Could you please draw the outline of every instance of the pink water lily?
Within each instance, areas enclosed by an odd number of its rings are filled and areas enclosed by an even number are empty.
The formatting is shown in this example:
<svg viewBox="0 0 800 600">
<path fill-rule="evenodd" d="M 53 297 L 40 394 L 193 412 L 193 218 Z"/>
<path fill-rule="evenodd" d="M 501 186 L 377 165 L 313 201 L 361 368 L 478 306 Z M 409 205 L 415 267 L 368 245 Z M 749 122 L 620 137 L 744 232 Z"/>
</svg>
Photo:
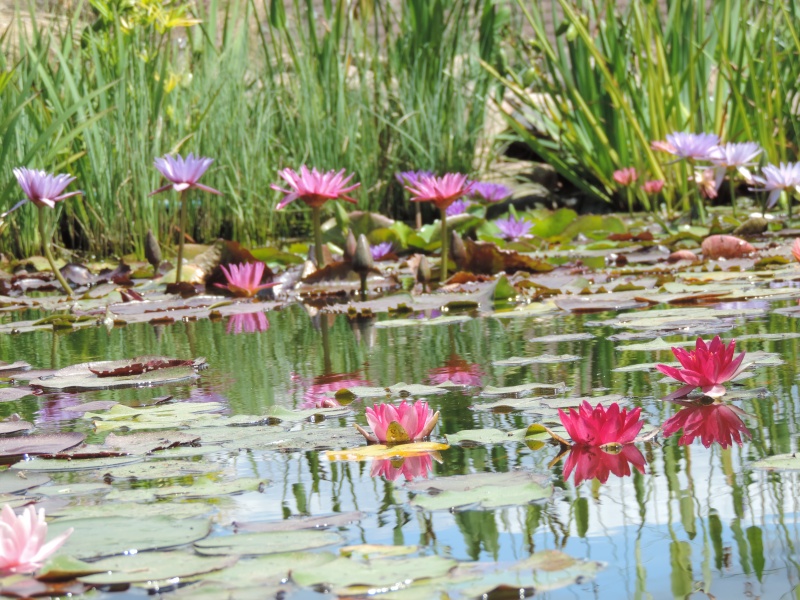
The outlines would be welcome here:
<svg viewBox="0 0 800 600">
<path fill-rule="evenodd" d="M 636 169 L 632 167 L 627 168 L 615 171 L 612 176 L 615 182 L 621 185 L 626 187 L 632 185 L 637 180 L 638 176 Z"/>
<path fill-rule="evenodd" d="M 756 176 L 752 178 L 754 182 L 763 186 L 752 191 L 764 191 L 769 192 L 767 203 L 767 208 L 772 208 L 777 202 L 782 191 L 792 192 L 796 192 L 800 193 L 800 162 L 792 163 L 781 163 L 777 166 L 770 164 L 764 166 L 762 170 L 762 176 Z"/>
<path fill-rule="evenodd" d="M 412 194 L 411 201 L 419 202 L 428 201 L 433 203 L 441 210 L 445 210 L 455 201 L 471 192 L 473 183 L 469 181 L 466 175 L 458 173 L 449 173 L 442 176 L 422 176 L 413 184 L 406 185 L 406 189 Z"/>
<path fill-rule="evenodd" d="M 585 400 L 577 410 L 570 408 L 568 414 L 559 408 L 559 416 L 562 423 L 574 444 L 593 446 L 624 445 L 632 443 L 635 439 L 644 424 L 640 419 L 641 408 L 636 408 L 629 412 L 625 409 L 621 409 L 617 403 L 612 403 L 607 410 L 599 402 L 594 409 L 589 401 Z"/>
<path fill-rule="evenodd" d="M 278 282 L 265 283 L 261 283 L 265 269 L 264 263 L 260 262 L 251 263 L 231 264 L 227 267 L 224 265 L 219 265 L 226 277 L 228 284 L 214 283 L 216 287 L 228 290 L 236 296 L 245 297 L 253 297 L 261 290 L 275 286 Z"/>
<path fill-rule="evenodd" d="M 62 546 L 74 530 L 70 529 L 46 543 L 47 525 L 45 521 L 45 513 L 42 508 L 38 512 L 31 506 L 26 507 L 18 517 L 9 505 L 4 503 L 0 516 L 0 575 L 4 575 L 34 572 L 42 566 L 46 560 Z"/>
<path fill-rule="evenodd" d="M 366 419 L 372 430 L 371 434 L 356 424 L 356 427 L 369 442 L 400 442 L 417 441 L 429 436 L 439 419 L 439 412 L 434 412 L 425 401 L 419 400 L 412 404 L 404 400 L 397 406 L 385 402 L 366 409 Z"/>
<path fill-rule="evenodd" d="M 650 195 L 657 194 L 661 192 L 665 184 L 664 180 L 650 180 L 642 183 L 642 189 L 646 194 Z"/>
<path fill-rule="evenodd" d="M 172 188 L 175 192 L 182 192 L 191 188 L 195 188 L 218 195 L 222 193 L 217 190 L 197 182 L 213 162 L 212 158 L 195 156 L 190 152 L 187 157 L 166 155 L 155 159 L 154 165 L 170 183 L 152 192 L 151 196 Z"/>
<path fill-rule="evenodd" d="M 726 390 L 722 384 L 733 379 L 747 367 L 743 363 L 745 355 L 744 351 L 734 359 L 735 339 L 726 346 L 717 334 L 709 345 L 699 336 L 696 341 L 695 350 L 689 351 L 683 348 L 673 347 L 672 352 L 681 364 L 681 369 L 660 363 L 656 366 L 658 370 L 669 377 L 686 384 L 680 389 L 664 398 L 668 400 L 684 396 L 699 386 L 704 394 L 711 397 L 719 397 L 725 394 Z"/>
<path fill-rule="evenodd" d="M 346 170 L 321 172 L 315 168 L 309 169 L 303 164 L 298 172 L 288 168 L 279 171 L 278 175 L 285 180 L 290 189 L 284 189 L 274 184 L 269 187 L 286 195 L 275 209 L 280 210 L 295 200 L 300 200 L 312 208 L 319 208 L 327 201 L 340 199 L 356 204 L 356 200 L 346 194 L 360 187 L 360 183 L 348 185 L 354 174 L 345 177 Z"/>
</svg>

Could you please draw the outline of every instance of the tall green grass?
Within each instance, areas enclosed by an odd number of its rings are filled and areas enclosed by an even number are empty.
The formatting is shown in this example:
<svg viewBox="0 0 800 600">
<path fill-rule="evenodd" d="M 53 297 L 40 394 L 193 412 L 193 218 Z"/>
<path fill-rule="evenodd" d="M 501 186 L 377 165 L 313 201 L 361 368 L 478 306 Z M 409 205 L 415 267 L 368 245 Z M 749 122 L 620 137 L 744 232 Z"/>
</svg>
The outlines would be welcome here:
<svg viewBox="0 0 800 600">
<path fill-rule="evenodd" d="M 438 171 L 472 170 L 491 80 L 479 61 L 493 62 L 499 34 L 494 0 L 408 0 L 395 9 L 388 1 L 324 1 L 322 14 L 314 14 L 311 1 L 237 0 L 172 6 L 176 13 L 120 13 L 121 5 L 92 0 L 92 20 L 80 9 L 57 28 L 40 28 L 0 42 L 4 91 L 0 96 L 0 213 L 21 197 L 10 170 L 18 165 L 72 172 L 85 195 L 59 206 L 57 243 L 98 255 L 142 253 L 145 234 L 150 228 L 164 241 L 177 237 L 177 200 L 170 194 L 148 197 L 159 185 L 159 173 L 152 167 L 153 159 L 167 152 L 198 153 L 216 159 L 203 181 L 225 193 L 222 199 L 192 194 L 188 234 L 201 243 L 222 236 L 257 245 L 275 237 L 307 233 L 308 212 L 293 206 L 275 213 L 277 169 L 305 164 L 354 172 L 362 185 L 358 193 L 359 207 L 405 218 L 410 212 L 393 175 L 397 169 L 426 168 Z M 34 214 L 27 205 L 9 217 L 0 241 L 3 252 L 21 257 L 39 251 Z M 184 29 L 171 26 L 191 17 L 202 22 Z"/>
<path fill-rule="evenodd" d="M 659 156 L 650 149 L 650 143 L 674 131 L 713 132 L 726 141 L 756 141 L 764 147 L 767 160 L 792 159 L 797 156 L 798 112 L 796 85 L 800 71 L 800 42 L 795 27 L 799 8 L 794 0 L 779 3 L 733 0 L 708 3 L 703 0 L 673 0 L 664 14 L 656 1 L 632 0 L 623 8 L 611 0 L 585 0 L 544 3 L 537 0 L 516 0 L 535 35 L 531 41 L 517 45 L 523 58 L 519 74 L 492 72 L 538 120 L 543 131 L 535 134 L 522 119 L 510 120 L 518 135 L 577 188 L 594 197 L 610 202 L 622 200 L 611 176 L 616 169 L 632 166 L 649 178 L 669 180 L 665 198 L 669 209 L 674 207 L 684 186 L 682 166 L 664 166 L 669 157 Z M 550 9 L 558 26 L 555 32 L 546 31 L 544 15 Z M 563 13 L 563 19 L 556 14 L 555 6 Z M 532 99 L 531 90 L 542 95 Z"/>
</svg>

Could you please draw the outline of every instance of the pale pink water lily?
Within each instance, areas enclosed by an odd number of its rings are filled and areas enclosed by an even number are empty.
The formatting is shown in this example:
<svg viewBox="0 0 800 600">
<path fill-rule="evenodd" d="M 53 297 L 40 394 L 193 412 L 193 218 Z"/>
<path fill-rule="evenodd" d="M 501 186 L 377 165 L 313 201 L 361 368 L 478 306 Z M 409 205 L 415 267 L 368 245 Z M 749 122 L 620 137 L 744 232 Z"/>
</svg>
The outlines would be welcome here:
<svg viewBox="0 0 800 600">
<path fill-rule="evenodd" d="M 710 151 L 715 147 L 718 146 L 720 141 L 718 136 L 714 134 L 698 134 L 683 132 L 678 132 L 666 135 L 666 141 L 655 141 L 650 144 L 653 149 L 663 151 L 674 155 L 680 158 L 692 160 L 708 160 Z"/>
<path fill-rule="evenodd" d="M 420 440 L 429 436 L 439 419 L 439 412 L 434 412 L 425 401 L 419 400 L 412 404 L 404 400 L 397 406 L 386 403 L 378 404 L 373 407 L 366 408 L 366 419 L 373 432 L 370 433 L 358 425 L 355 426 L 369 442 L 406 442 Z"/>
<path fill-rule="evenodd" d="M 219 191 L 198 182 L 200 178 L 212 164 L 214 159 L 205 157 L 196 157 L 190 152 L 187 157 L 167 155 L 155 159 L 154 165 L 170 183 L 152 192 L 151 196 L 172 188 L 175 192 L 182 192 L 191 188 L 196 188 L 217 195 L 222 195 Z"/>
<path fill-rule="evenodd" d="M 745 142 L 743 143 L 728 143 L 716 146 L 709 151 L 708 158 L 713 165 L 726 169 L 736 169 L 746 182 L 750 183 L 753 179 L 748 167 L 756 164 L 756 158 L 764 151 L 756 142 Z"/>
<path fill-rule="evenodd" d="M 498 219 L 493 222 L 500 230 L 504 238 L 508 240 L 513 240 L 528 236 L 528 235 L 534 224 L 522 218 L 515 218 L 514 216 L 510 216 L 504 219 Z"/>
<path fill-rule="evenodd" d="M 741 410 L 735 407 L 722 403 L 705 404 L 696 402 L 683 402 L 677 401 L 683 408 L 665 422 L 663 426 L 663 432 L 665 439 L 680 430 L 684 431 L 677 444 L 682 445 L 689 445 L 698 437 L 706 448 L 717 442 L 723 448 L 729 448 L 734 442 L 741 446 L 743 438 L 747 439 L 752 436 L 740 416 Z"/>
<path fill-rule="evenodd" d="M 370 472 L 370 477 L 380 477 L 393 482 L 402 476 L 407 482 L 417 478 L 427 479 L 429 474 L 433 468 L 433 460 L 431 454 L 422 454 L 420 455 L 410 456 L 397 459 L 382 459 L 372 461 Z"/>
<path fill-rule="evenodd" d="M 800 262 L 800 238 L 796 238 L 793 243 L 791 251 L 795 259 L 799 262 Z"/>
<path fill-rule="evenodd" d="M 640 419 L 641 408 L 636 408 L 629 412 L 626 408 L 622 410 L 616 402 L 610 404 L 609 409 L 604 408 L 599 402 L 594 409 L 589 401 L 585 400 L 577 410 L 570 408 L 567 413 L 559 409 L 559 416 L 562 423 L 574 444 L 593 446 L 624 445 L 633 442 L 644 424 Z"/>
<path fill-rule="evenodd" d="M 319 208 L 327 201 L 340 199 L 354 204 L 358 202 L 347 194 L 360 187 L 360 183 L 348 185 L 354 174 L 345 177 L 346 170 L 321 172 L 314 168 L 310 170 L 303 164 L 298 172 L 288 168 L 278 172 L 279 176 L 287 182 L 289 189 L 284 189 L 274 184 L 269 187 L 286 195 L 283 200 L 277 205 L 276 209 L 281 210 L 290 203 L 298 199 L 313 208 Z"/>
<path fill-rule="evenodd" d="M 696 170 L 693 178 L 701 194 L 705 198 L 712 199 L 716 198 L 720 187 L 724 178 L 725 170 L 721 168 L 701 168 Z"/>
<path fill-rule="evenodd" d="M 370 245 L 370 252 L 374 260 L 378 261 L 382 260 L 388 256 L 393 253 L 393 244 L 390 242 L 385 242 L 375 245 Z"/>
<path fill-rule="evenodd" d="M 512 190 L 507 186 L 502 184 L 485 182 L 474 182 L 470 194 L 471 198 L 482 200 L 488 202 L 499 202 L 509 198 L 512 194 Z"/>
<path fill-rule="evenodd" d="M 780 163 L 779 166 L 769 164 L 762 168 L 762 176 L 754 176 L 753 181 L 763 187 L 753 189 L 753 191 L 762 191 L 769 192 L 767 203 L 767 208 L 772 208 L 777 202 L 780 196 L 781 191 L 797 192 L 800 193 L 800 163 Z"/>
<path fill-rule="evenodd" d="M 684 396 L 699 386 L 704 394 L 711 397 L 720 397 L 725 394 L 726 390 L 722 384 L 733 379 L 741 373 L 746 367 L 743 362 L 746 353 L 742 352 L 734 359 L 735 339 L 726 346 L 717 334 L 709 345 L 699 336 L 696 341 L 695 350 L 689 351 L 679 347 L 673 347 L 672 352 L 681 364 L 681 368 L 660 364 L 656 366 L 659 371 L 671 378 L 687 384 L 663 399 L 668 400 Z"/>
<path fill-rule="evenodd" d="M 469 181 L 466 175 L 458 173 L 447 173 L 443 177 L 422 175 L 415 184 L 409 184 L 404 187 L 412 194 L 411 201 L 418 202 L 428 201 L 433 203 L 441 210 L 445 210 L 455 201 L 471 192 L 473 183 Z"/>
<path fill-rule="evenodd" d="M 18 517 L 8 504 L 4 504 L 0 516 L 0 574 L 4 575 L 34 572 L 42 566 L 46 560 L 60 548 L 74 530 L 70 529 L 48 542 L 45 542 L 48 527 L 45 520 L 45 513 L 42 508 L 38 512 L 31 506 L 27 506 Z"/>
<path fill-rule="evenodd" d="M 261 262 L 251 263 L 231 264 L 226 267 L 225 265 L 220 265 L 228 283 L 226 284 L 214 283 L 216 287 L 228 290 L 236 296 L 243 297 L 253 297 L 261 290 L 275 286 L 278 282 L 262 283 L 265 270 L 265 265 Z"/>
<path fill-rule="evenodd" d="M 67 193 L 63 193 L 66 187 L 75 180 L 75 177 L 65 174 L 54 175 L 41 170 L 30 169 L 22 167 L 13 169 L 12 171 L 28 200 L 38 207 L 46 206 L 53 209 L 57 203 L 75 195 L 81 195 L 83 191 L 75 191 Z"/>
<path fill-rule="evenodd" d="M 247 313 L 231 315 L 226 328 L 226 333 L 237 335 L 243 333 L 261 333 L 269 330 L 269 322 L 266 316 L 263 312 L 257 312 L 253 313 Z"/>
<path fill-rule="evenodd" d="M 665 183 L 663 180 L 650 180 L 643 183 L 642 185 L 642 189 L 646 194 L 651 195 L 657 194 L 661 192 L 664 187 Z"/>
<path fill-rule="evenodd" d="M 612 176 L 615 182 L 625 187 L 629 186 L 636 182 L 638 174 L 634 167 L 630 167 L 614 171 Z"/>
</svg>

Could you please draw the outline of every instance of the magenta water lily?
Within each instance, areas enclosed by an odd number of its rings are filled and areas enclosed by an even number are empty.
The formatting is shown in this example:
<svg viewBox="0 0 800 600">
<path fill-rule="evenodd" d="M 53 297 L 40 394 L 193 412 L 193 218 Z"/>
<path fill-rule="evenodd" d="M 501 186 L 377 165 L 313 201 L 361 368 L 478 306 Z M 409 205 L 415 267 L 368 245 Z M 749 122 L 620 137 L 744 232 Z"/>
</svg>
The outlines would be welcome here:
<svg viewBox="0 0 800 600">
<path fill-rule="evenodd" d="M 411 404 L 404 400 L 397 406 L 386 403 L 366 408 L 366 419 L 372 430 L 372 434 L 356 424 L 356 428 L 369 442 L 392 443 L 400 443 L 420 440 L 429 436 L 439 419 L 439 411 L 434 412 L 425 401 L 419 400 Z"/>
<path fill-rule="evenodd" d="M 735 339 L 726 346 L 719 336 L 715 336 L 711 343 L 706 343 L 702 338 L 698 337 L 693 352 L 679 347 L 673 347 L 672 351 L 682 367 L 678 368 L 660 363 L 656 368 L 667 376 L 684 383 L 683 387 L 663 399 L 673 399 L 685 396 L 699 386 L 704 394 L 711 397 L 720 397 L 725 394 L 726 390 L 722 384 L 733 379 L 743 371 L 747 365 L 743 364 L 745 353 L 743 352 L 734 359 Z"/>
<path fill-rule="evenodd" d="M 53 175 L 41 170 L 35 170 L 22 167 L 13 169 L 13 173 L 28 200 L 37 207 L 39 232 L 44 253 L 55 276 L 66 293 L 71 296 L 73 291 L 57 267 L 51 249 L 51 235 L 47 233 L 45 208 L 55 208 L 56 204 L 70 197 L 82 194 L 81 190 L 63 193 L 67 186 L 76 179 L 68 174 Z"/>
</svg>

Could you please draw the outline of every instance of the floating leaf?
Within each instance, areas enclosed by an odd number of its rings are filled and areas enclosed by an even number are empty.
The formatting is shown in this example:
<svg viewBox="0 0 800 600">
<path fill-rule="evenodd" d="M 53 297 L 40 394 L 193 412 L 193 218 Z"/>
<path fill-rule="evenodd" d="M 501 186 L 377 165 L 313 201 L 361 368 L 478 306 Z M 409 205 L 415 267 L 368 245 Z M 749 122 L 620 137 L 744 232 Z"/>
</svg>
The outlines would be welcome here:
<svg viewBox="0 0 800 600">
<path fill-rule="evenodd" d="M 448 325 L 463 323 L 472 320 L 472 317 L 463 315 L 461 316 L 442 316 L 429 319 L 395 319 L 376 322 L 374 326 L 376 329 L 423 326 Z"/>
<path fill-rule="evenodd" d="M 235 564 L 237 557 L 222 557 L 210 558 L 184 553 L 173 553 L 151 552 L 103 559 L 92 564 L 100 573 L 80 577 L 79 581 L 96 586 L 143 582 L 154 582 L 176 578 L 182 578 L 220 570 Z"/>
<path fill-rule="evenodd" d="M 448 449 L 450 445 L 434 442 L 416 442 L 391 446 L 376 444 L 343 450 L 332 450 L 325 453 L 329 460 L 359 461 L 373 459 L 378 460 L 405 457 L 416 456 L 433 452 L 443 451 Z"/>
<path fill-rule="evenodd" d="M 157 451 L 195 443 L 199 441 L 199 436 L 192 435 L 177 431 L 172 431 L 167 433 L 155 432 L 138 433 L 126 435 L 118 435 L 111 433 L 106 437 L 103 446 L 113 450 L 130 454 L 145 454 Z"/>
<path fill-rule="evenodd" d="M 331 514 L 331 515 L 285 519 L 279 521 L 261 522 L 235 522 L 234 525 L 237 531 L 252 532 L 283 531 L 290 531 L 302 529 L 323 529 L 331 527 L 343 527 L 351 523 L 361 521 L 365 516 L 364 512 L 357 511 L 351 511 L 351 512 Z"/>
<path fill-rule="evenodd" d="M 18 433 L 32 430 L 34 427 L 33 423 L 21 420 L 13 420 L 9 421 L 4 421 L 0 422 L 0 435 L 6 435 Z"/>
<path fill-rule="evenodd" d="M 574 333 L 572 334 L 561 334 L 542 336 L 531 338 L 529 338 L 528 342 L 549 343 L 555 343 L 568 342 L 583 341 L 593 339 L 595 336 L 589 333 Z"/>
<path fill-rule="evenodd" d="M 27 473 L 11 470 L 0 472 L 0 494 L 11 494 L 23 491 L 40 486 L 49 482 L 51 477 L 38 473 Z"/>
<path fill-rule="evenodd" d="M 341 534 L 331 531 L 296 530 L 298 531 L 248 533 L 214 537 L 195 543 L 195 550 L 202 555 L 259 555 L 290 552 L 333 545 L 342 542 Z"/>
<path fill-rule="evenodd" d="M 541 355 L 526 357 L 512 357 L 508 359 L 494 361 L 492 364 L 496 366 L 522 366 L 532 364 L 554 364 L 566 362 L 572 362 L 581 360 L 580 356 L 567 354 L 559 355 L 541 354 Z"/>
<path fill-rule="evenodd" d="M 0 438 L 0 457 L 5 458 L 27 455 L 50 454 L 58 453 L 82 443 L 86 436 L 76 432 L 65 432 L 64 433 L 33 435 L 18 437 L 8 437 Z"/>
<path fill-rule="evenodd" d="M 4 387 L 0 389 L 0 402 L 6 402 L 15 401 L 26 396 L 31 395 L 33 393 L 31 389 L 26 387 Z"/>
<path fill-rule="evenodd" d="M 99 458 L 74 460 L 64 459 L 46 459 L 38 458 L 17 463 L 11 466 L 11 469 L 15 469 L 27 471 L 50 471 L 54 472 L 65 471 L 75 471 L 101 469 L 105 469 L 117 466 L 131 464 L 142 460 L 142 457 L 121 457 Z"/>
<path fill-rule="evenodd" d="M 479 473 L 468 475 L 461 475 L 427 481 L 411 482 L 406 484 L 406 488 L 413 491 L 435 492 L 435 495 L 418 495 L 411 501 L 412 505 L 428 510 L 449 510 L 475 508 L 490 510 L 505 506 L 523 505 L 550 497 L 553 491 L 552 485 L 547 484 L 545 478 L 523 471 L 513 471 L 502 473 Z"/>
<path fill-rule="evenodd" d="M 782 454 L 771 456 L 756 461 L 751 465 L 756 468 L 768 470 L 787 471 L 791 471 L 800 470 L 800 457 L 793 453 L 790 454 Z"/>
<path fill-rule="evenodd" d="M 151 460 L 134 464 L 109 468 L 106 475 L 115 479 L 129 478 L 136 479 L 150 479 L 180 477 L 191 475 L 199 475 L 221 470 L 222 466 L 216 463 L 179 460 L 161 460 L 155 461 Z"/>
<path fill-rule="evenodd" d="M 557 394 L 566 391 L 566 385 L 562 382 L 552 384 L 536 383 L 533 382 L 514 386 L 500 387 L 488 386 L 481 391 L 481 396 L 522 396 L 530 392 L 538 390 L 548 390 L 553 394 Z"/>
<path fill-rule="evenodd" d="M 120 361 L 104 361 L 83 363 L 55 371 L 51 376 L 30 380 L 29 385 L 46 390 L 52 390 L 87 391 L 101 389 L 110 389 L 126 387 L 147 387 L 182 381 L 196 377 L 197 366 L 184 364 L 131 375 L 107 376 L 100 377 L 92 370 L 101 372 L 108 366 L 118 365 Z"/>
</svg>

